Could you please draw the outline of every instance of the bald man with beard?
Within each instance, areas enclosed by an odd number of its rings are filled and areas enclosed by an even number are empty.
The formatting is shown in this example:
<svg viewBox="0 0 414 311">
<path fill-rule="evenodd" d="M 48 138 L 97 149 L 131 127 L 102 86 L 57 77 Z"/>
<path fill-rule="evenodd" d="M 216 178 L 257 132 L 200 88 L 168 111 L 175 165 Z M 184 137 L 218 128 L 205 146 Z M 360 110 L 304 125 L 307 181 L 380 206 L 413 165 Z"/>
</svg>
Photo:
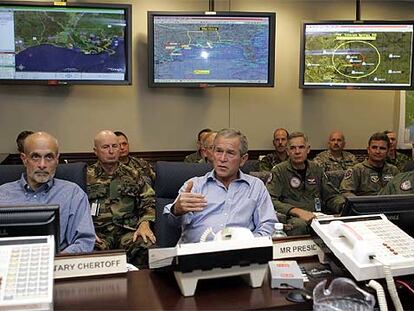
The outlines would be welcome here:
<svg viewBox="0 0 414 311">
<path fill-rule="evenodd" d="M 98 159 L 97 163 L 88 167 L 87 174 L 87 189 L 94 224 L 97 236 L 95 250 L 108 250 L 121 248 L 126 250 L 128 262 L 140 268 L 146 268 L 148 264 L 148 257 L 147 248 L 155 243 L 156 239 L 151 227 L 155 219 L 155 193 L 139 171 L 123 164 L 119 161 L 120 151 L 118 138 L 112 131 L 104 130 L 98 133 L 94 140 L 94 152 Z"/>
<path fill-rule="evenodd" d="M 93 250 L 95 239 L 95 234 L 92 222 L 87 195 L 77 184 L 67 181 L 55 178 L 54 177 L 58 162 L 59 156 L 57 139 L 45 132 L 37 132 L 30 135 L 24 140 L 23 151 L 21 158 L 26 168 L 26 172 L 21 176 L 20 180 L 0 186 L 0 206 L 34 204 L 42 205 L 47 204 L 55 204 L 59 205 L 60 220 L 60 238 L 59 251 L 63 253 L 74 253 L 89 252 Z"/>
</svg>

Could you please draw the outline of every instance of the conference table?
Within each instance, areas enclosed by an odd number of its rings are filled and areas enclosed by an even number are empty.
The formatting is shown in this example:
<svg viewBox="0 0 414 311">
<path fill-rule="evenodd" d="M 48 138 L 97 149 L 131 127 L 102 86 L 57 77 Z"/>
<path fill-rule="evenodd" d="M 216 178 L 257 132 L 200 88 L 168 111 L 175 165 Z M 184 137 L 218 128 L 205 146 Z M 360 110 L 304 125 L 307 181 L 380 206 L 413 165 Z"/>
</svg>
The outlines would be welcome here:
<svg viewBox="0 0 414 311">
<path fill-rule="evenodd" d="M 124 274 L 96 278 L 84 278 L 60 280 L 55 280 L 54 291 L 54 310 L 160 310 L 164 309 L 173 310 L 202 310 L 211 309 L 220 310 L 263 309 L 267 308 L 289 310 L 312 310 L 312 303 L 296 304 L 285 299 L 290 290 L 270 289 L 269 280 L 265 280 L 261 288 L 252 288 L 240 277 L 234 277 L 199 281 L 194 297 L 183 297 L 172 273 L 151 271 L 152 270 L 140 270 L 138 271 L 130 271 Z"/>
<path fill-rule="evenodd" d="M 291 302 L 286 299 L 291 290 L 287 289 L 271 289 L 268 275 L 261 288 L 251 288 L 242 277 L 233 277 L 205 280 L 199 281 L 194 296 L 190 297 L 182 296 L 172 272 L 160 272 L 145 269 L 137 271 L 131 271 L 122 274 L 94 277 L 63 279 L 54 280 L 54 310 L 255 310 L 259 309 L 288 310 L 312 310 L 312 302 L 298 303 Z M 321 275 L 317 277 L 309 277 L 309 282 L 305 283 L 305 288 L 311 292 L 315 285 L 325 278 L 330 279 L 341 276 L 352 278 L 350 274 L 344 268 L 331 263 L 330 268 L 332 275 Z M 319 264 L 317 257 L 306 258 L 302 258 L 297 261 L 307 272 L 316 269 L 322 271 L 326 266 Z M 414 303 L 413 294 L 408 292 L 403 293 L 398 290 L 405 310 L 414 310 Z M 359 286 L 375 295 L 373 290 L 365 287 L 365 282 L 358 282 Z M 394 307 L 387 294 L 389 307 L 392 311 Z M 414 284 L 412 276 L 408 276 L 410 282 Z M 385 290 L 385 282 L 382 282 Z"/>
</svg>

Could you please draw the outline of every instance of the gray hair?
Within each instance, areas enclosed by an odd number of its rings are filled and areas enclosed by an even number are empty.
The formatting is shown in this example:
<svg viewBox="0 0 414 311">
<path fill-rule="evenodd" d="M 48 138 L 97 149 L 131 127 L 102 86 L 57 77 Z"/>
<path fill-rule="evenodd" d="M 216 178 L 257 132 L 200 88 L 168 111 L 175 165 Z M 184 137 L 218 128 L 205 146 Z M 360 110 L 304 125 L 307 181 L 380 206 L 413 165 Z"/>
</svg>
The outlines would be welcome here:
<svg viewBox="0 0 414 311">
<path fill-rule="evenodd" d="M 308 141 L 308 137 L 302 132 L 294 132 L 290 134 L 289 135 L 287 141 L 287 145 L 290 146 L 290 144 L 291 140 L 295 138 L 300 138 L 301 136 L 304 140 L 306 146 L 310 145 L 309 144 Z"/>
<path fill-rule="evenodd" d="M 224 128 L 226 129 L 221 129 L 217 134 L 215 138 L 215 142 L 219 137 L 228 138 L 239 138 L 240 142 L 240 155 L 243 156 L 248 153 L 248 144 L 247 137 L 242 133 L 238 130 L 233 129 L 229 128 Z"/>
</svg>

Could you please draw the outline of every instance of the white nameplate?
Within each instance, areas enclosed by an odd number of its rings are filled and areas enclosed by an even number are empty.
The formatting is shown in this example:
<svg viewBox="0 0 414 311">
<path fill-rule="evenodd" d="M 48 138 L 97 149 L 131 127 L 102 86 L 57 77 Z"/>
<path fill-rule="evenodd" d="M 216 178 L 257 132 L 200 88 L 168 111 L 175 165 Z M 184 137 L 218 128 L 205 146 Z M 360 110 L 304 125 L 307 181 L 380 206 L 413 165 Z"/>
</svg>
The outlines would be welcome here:
<svg viewBox="0 0 414 311">
<path fill-rule="evenodd" d="M 295 241 L 284 240 L 273 242 L 273 259 L 278 259 L 300 257 L 308 257 L 317 255 L 321 255 L 323 252 L 317 244 L 311 239 L 305 239 L 301 240 L 293 240 Z"/>
<path fill-rule="evenodd" d="M 80 277 L 102 275 L 122 273 L 127 272 L 126 263 L 126 256 L 125 252 L 96 252 L 89 254 L 56 256 L 54 263 L 54 279 Z"/>
</svg>

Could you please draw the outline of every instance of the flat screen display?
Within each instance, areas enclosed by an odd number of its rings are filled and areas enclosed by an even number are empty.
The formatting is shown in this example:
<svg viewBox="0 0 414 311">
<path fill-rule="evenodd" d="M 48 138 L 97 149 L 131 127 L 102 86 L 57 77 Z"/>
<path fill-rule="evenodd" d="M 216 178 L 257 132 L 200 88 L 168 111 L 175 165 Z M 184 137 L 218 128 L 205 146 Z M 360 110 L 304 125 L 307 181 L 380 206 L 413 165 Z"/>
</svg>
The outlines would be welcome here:
<svg viewBox="0 0 414 311">
<path fill-rule="evenodd" d="M 34 236 L 53 235 L 55 242 L 55 252 L 59 253 L 60 237 L 60 224 L 59 205 L 32 205 L 10 206 L 0 204 L 0 237 Z"/>
<path fill-rule="evenodd" d="M 191 87 L 226 86 L 259 86 L 270 87 L 274 85 L 274 53 L 275 31 L 275 13 L 243 12 L 214 12 L 214 14 L 200 13 L 165 12 L 148 12 L 149 81 L 149 87 Z"/>
<path fill-rule="evenodd" d="M 362 88 L 385 89 L 406 89 L 412 87 L 413 37 L 413 22 L 364 22 L 360 23 L 340 21 L 334 22 L 304 23 L 302 37 L 300 84 L 301 88 Z"/>
<path fill-rule="evenodd" d="M 414 219 L 414 194 L 399 194 L 397 195 L 388 195 L 366 196 L 357 196 L 347 197 L 345 205 L 343 210 L 341 216 L 354 216 L 374 214 L 383 214 L 392 222 L 414 238 L 414 229 L 413 225 Z"/>
<path fill-rule="evenodd" d="M 131 24 L 131 5 L 101 4 L 67 4 L 63 6 L 55 6 L 41 3 L 27 2 L 10 4 L 0 2 L 0 83 L 9 83 L 28 82 L 54 84 L 131 84 L 131 78 Z"/>
</svg>

